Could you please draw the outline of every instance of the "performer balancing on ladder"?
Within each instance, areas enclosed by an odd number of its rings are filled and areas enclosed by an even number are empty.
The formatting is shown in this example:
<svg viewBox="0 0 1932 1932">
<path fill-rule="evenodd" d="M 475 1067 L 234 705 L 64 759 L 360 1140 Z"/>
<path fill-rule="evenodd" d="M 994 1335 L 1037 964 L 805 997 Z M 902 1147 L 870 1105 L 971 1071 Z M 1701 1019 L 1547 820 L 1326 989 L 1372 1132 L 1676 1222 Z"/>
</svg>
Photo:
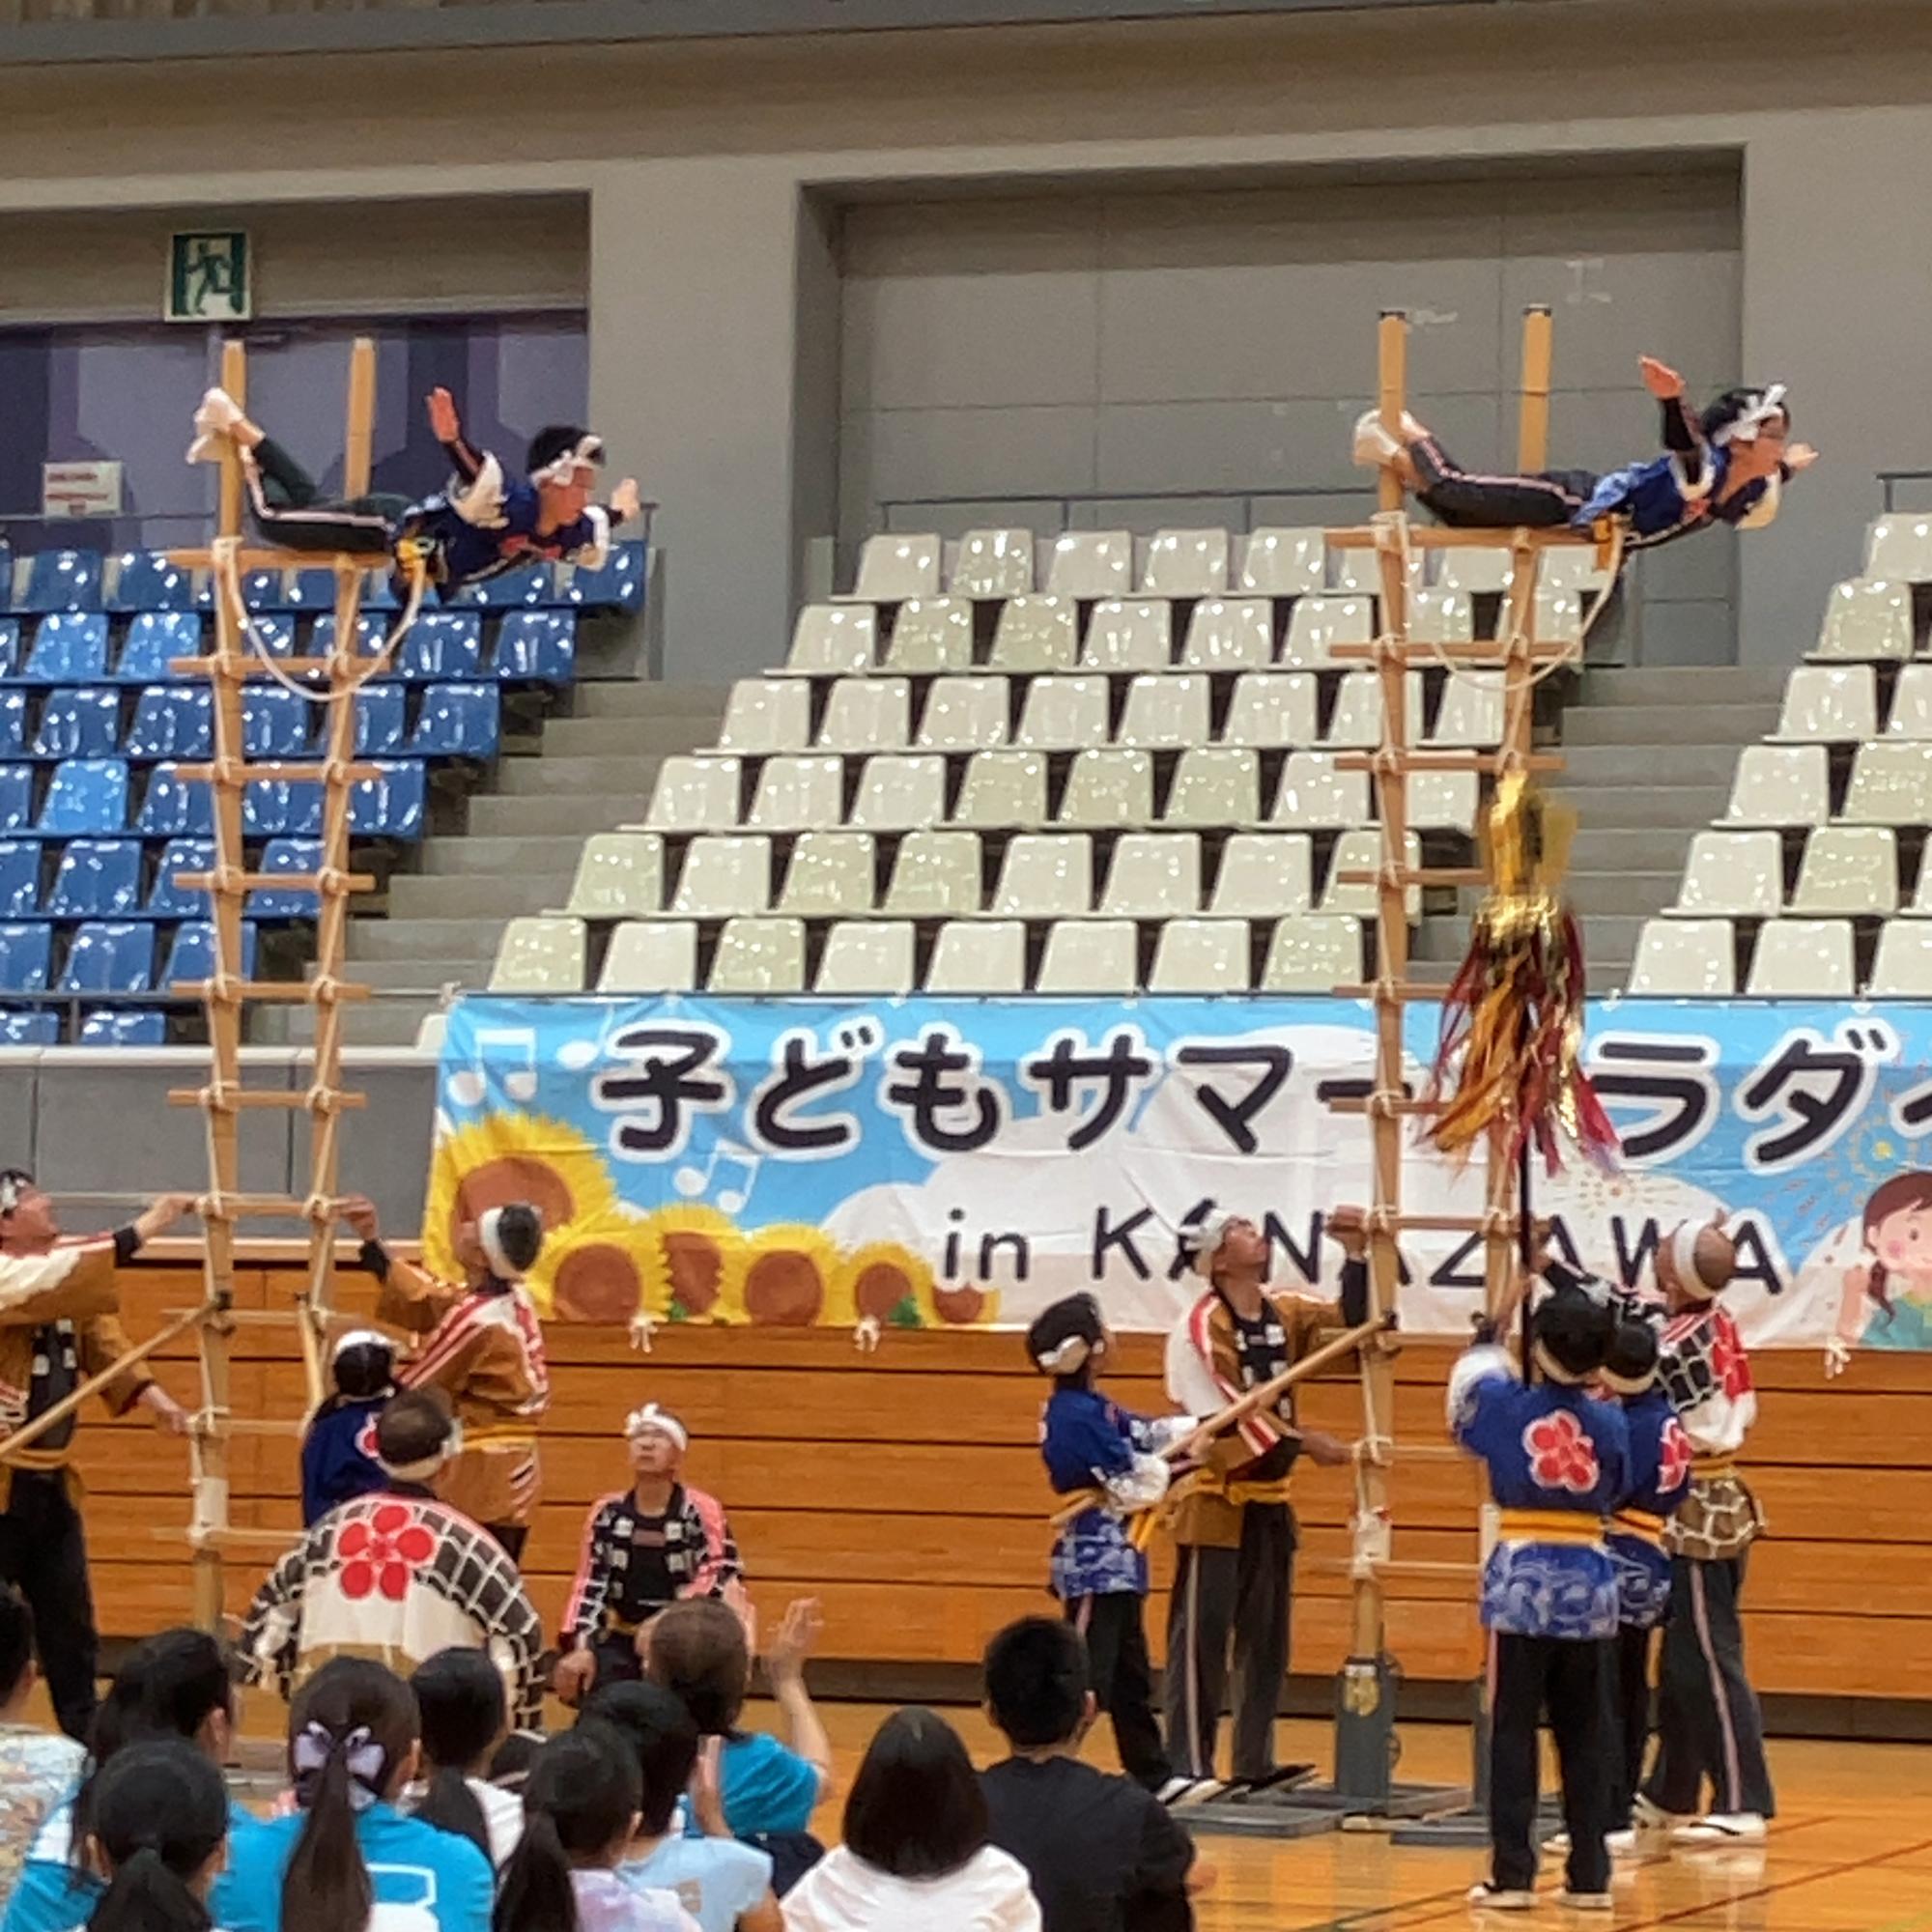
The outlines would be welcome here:
<svg viewBox="0 0 1932 1932">
<path fill-rule="evenodd" d="M 1643 384 L 1662 406 L 1663 454 L 1603 473 L 1577 469 L 1500 476 L 1465 470 L 1449 457 L 1432 432 L 1406 412 L 1395 433 L 1371 410 L 1356 424 L 1354 449 L 1359 467 L 1393 469 L 1425 505 L 1452 528 L 1568 527 L 1588 534 L 1605 519 L 1621 526 L 1625 551 L 1655 547 L 1718 523 L 1749 529 L 1769 524 L 1776 515 L 1782 484 L 1817 461 L 1817 450 L 1789 440 L 1790 419 L 1782 386 L 1728 389 L 1699 414 L 1689 409 L 1681 375 L 1648 355 L 1640 361 Z"/>
<path fill-rule="evenodd" d="M 467 1277 L 463 1283 L 444 1282 L 389 1252 L 381 1239 L 376 1208 L 365 1196 L 343 1202 L 342 1218 L 361 1242 L 360 1263 L 382 1284 L 376 1319 L 423 1336 L 415 1355 L 398 1375 L 403 1387 L 442 1389 L 462 1426 L 462 1446 L 437 1486 L 441 1500 L 490 1530 L 513 1558 L 521 1561 L 541 1481 L 536 1431 L 551 1398 L 542 1328 L 523 1278 L 540 1252 L 543 1233 L 539 1210 L 526 1203 L 501 1206 L 457 1225 L 454 1244 Z"/>
<path fill-rule="evenodd" d="M 1201 1466 L 1176 1481 L 1163 1507 L 1178 1552 L 1171 1602 L 1165 1689 L 1168 1744 L 1175 1770 L 1196 1780 L 1213 1778 L 1219 1714 L 1229 1683 L 1232 1646 L 1234 1782 L 1244 1790 L 1266 1790 L 1309 1769 L 1276 1767 L 1274 1720 L 1289 1661 L 1292 1570 L 1296 1539 L 1289 1472 L 1301 1450 L 1319 1465 L 1345 1465 L 1350 1451 L 1329 1435 L 1296 1428 L 1292 1388 L 1270 1408 L 1255 1410 L 1207 1446 Z M 1208 1415 L 1281 1374 L 1316 1347 L 1322 1328 L 1359 1325 L 1367 1316 L 1366 1236 L 1360 1209 L 1342 1208 L 1327 1223 L 1347 1253 L 1339 1304 L 1266 1288 L 1270 1243 L 1253 1221 L 1213 1211 L 1189 1232 L 1193 1268 L 1208 1287 L 1167 1339 L 1166 1382 L 1169 1397 L 1190 1414 Z"/>
<path fill-rule="evenodd" d="M 605 506 L 590 501 L 590 487 L 605 457 L 601 439 L 572 425 L 541 429 L 528 446 L 526 478 L 510 481 L 496 455 L 475 449 L 464 439 L 455 403 L 446 389 L 436 388 L 428 398 L 429 420 L 455 472 L 445 492 L 419 499 L 382 492 L 340 501 L 326 500 L 314 479 L 221 388 L 209 389 L 196 412 L 188 461 L 218 460 L 223 440 L 232 441 L 241 458 L 255 526 L 265 541 L 289 550 L 367 557 L 373 566 L 392 560 L 408 546 L 420 547 L 432 584 L 449 590 L 537 560 L 565 560 L 595 568 L 605 561 L 611 529 L 640 513 L 636 479 L 620 481 Z"/>
</svg>

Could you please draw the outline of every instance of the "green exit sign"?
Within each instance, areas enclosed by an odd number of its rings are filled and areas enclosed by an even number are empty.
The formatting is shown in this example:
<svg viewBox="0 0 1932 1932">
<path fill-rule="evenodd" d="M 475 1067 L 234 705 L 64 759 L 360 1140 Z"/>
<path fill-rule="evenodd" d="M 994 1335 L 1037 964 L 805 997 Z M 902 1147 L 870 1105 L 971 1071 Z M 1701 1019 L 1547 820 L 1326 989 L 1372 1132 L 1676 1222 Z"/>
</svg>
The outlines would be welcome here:
<svg viewBox="0 0 1932 1932">
<path fill-rule="evenodd" d="M 165 318 L 168 322 L 213 323 L 248 320 L 252 314 L 251 258 L 245 231 L 174 233 L 171 239 L 168 289 Z"/>
</svg>

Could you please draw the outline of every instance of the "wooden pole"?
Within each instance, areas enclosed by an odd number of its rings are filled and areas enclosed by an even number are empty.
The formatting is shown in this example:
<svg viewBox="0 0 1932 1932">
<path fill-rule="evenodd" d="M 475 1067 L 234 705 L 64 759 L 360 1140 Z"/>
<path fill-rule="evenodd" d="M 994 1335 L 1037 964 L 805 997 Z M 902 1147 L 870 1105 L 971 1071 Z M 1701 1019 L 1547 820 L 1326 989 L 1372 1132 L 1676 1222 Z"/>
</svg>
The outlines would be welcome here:
<svg viewBox="0 0 1932 1932">
<path fill-rule="evenodd" d="M 1548 467 L 1548 455 L 1552 340 L 1551 310 L 1539 304 L 1525 309 L 1523 318 L 1519 427 L 1518 471 L 1532 475 Z"/>
<path fill-rule="evenodd" d="M 0 1463 L 30 1447 L 61 1421 L 74 1412 L 90 1398 L 130 1368 L 138 1365 L 194 1324 L 212 1320 L 217 1312 L 212 1303 L 181 1314 L 145 1341 L 130 1348 L 0 1442 Z"/>
</svg>

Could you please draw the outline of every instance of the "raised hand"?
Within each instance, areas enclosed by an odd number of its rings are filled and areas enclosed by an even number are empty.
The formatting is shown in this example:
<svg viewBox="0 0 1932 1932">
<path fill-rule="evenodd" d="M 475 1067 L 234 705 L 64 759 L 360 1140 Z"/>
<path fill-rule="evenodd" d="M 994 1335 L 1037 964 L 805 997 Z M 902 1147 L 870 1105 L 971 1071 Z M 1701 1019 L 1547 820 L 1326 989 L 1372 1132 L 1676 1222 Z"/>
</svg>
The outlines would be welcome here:
<svg viewBox="0 0 1932 1932">
<path fill-rule="evenodd" d="M 459 440 L 461 432 L 460 418 L 452 393 L 445 387 L 438 386 L 431 391 L 427 399 L 427 414 L 433 433 L 441 443 Z"/>
</svg>

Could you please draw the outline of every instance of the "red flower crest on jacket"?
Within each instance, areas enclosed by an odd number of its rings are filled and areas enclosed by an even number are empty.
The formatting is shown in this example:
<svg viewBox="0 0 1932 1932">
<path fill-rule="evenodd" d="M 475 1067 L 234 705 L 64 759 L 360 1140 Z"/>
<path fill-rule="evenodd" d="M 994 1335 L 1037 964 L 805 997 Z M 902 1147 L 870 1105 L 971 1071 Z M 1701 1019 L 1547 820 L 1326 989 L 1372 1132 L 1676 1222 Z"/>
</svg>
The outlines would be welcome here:
<svg viewBox="0 0 1932 1932">
<path fill-rule="evenodd" d="M 337 1554 L 343 1561 L 340 1582 L 345 1595 L 356 1600 L 378 1590 L 390 1601 L 400 1601 L 407 1593 L 413 1573 L 436 1553 L 436 1539 L 405 1503 L 392 1502 L 381 1505 L 367 1521 L 355 1521 L 344 1528 L 337 1543 Z"/>
<path fill-rule="evenodd" d="M 1575 1413 L 1560 1409 L 1532 1421 L 1524 1430 L 1522 1441 L 1533 1478 L 1543 1487 L 1586 1493 L 1597 1486 L 1600 1470 L 1595 1444 Z"/>
</svg>

